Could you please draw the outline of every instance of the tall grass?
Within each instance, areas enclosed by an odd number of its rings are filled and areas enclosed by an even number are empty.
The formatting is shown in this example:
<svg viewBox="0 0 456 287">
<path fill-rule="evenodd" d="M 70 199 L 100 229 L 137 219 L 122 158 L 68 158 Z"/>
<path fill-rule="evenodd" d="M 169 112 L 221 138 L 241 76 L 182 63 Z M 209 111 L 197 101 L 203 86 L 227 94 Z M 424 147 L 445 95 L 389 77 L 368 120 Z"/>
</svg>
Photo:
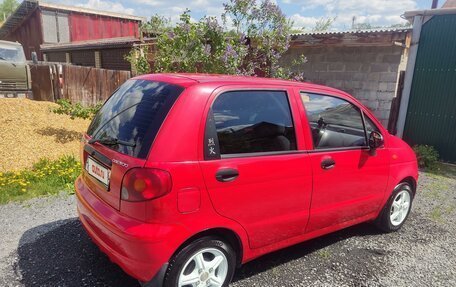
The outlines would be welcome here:
<svg viewBox="0 0 456 287">
<path fill-rule="evenodd" d="M 19 201 L 39 196 L 52 195 L 58 194 L 63 191 L 70 193 L 74 191 L 73 183 L 81 171 L 81 163 L 73 156 L 64 156 L 57 160 L 41 159 L 30 169 L 12 172 L 0 173 L 0 204 L 7 203 L 13 201 Z"/>
</svg>

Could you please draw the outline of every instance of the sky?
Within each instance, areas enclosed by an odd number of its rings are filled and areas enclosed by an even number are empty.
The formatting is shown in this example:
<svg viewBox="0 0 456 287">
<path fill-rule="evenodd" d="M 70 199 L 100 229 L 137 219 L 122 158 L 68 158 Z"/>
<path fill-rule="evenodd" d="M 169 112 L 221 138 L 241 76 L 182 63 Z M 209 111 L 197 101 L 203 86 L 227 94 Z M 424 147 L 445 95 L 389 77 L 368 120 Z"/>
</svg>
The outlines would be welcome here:
<svg viewBox="0 0 456 287">
<path fill-rule="evenodd" d="M 304 28 L 308 30 L 313 28 L 316 22 L 321 18 L 336 17 L 332 30 L 342 30 L 349 29 L 352 24 L 352 17 L 356 16 L 356 23 L 369 23 L 373 26 L 387 26 L 406 22 L 400 17 L 405 11 L 430 8 L 432 0 L 271 0 L 277 3 L 282 10 L 294 23 L 294 27 L 298 29 Z M 72 5 L 95 9 L 147 17 L 157 14 L 164 16 L 175 22 L 179 19 L 179 15 L 187 8 L 191 10 L 191 15 L 193 19 L 199 19 L 204 16 L 219 16 L 223 11 L 223 3 L 230 0 L 46 0 L 43 2 L 48 2 Z M 439 7 L 443 4 L 445 0 L 439 0 Z"/>
</svg>

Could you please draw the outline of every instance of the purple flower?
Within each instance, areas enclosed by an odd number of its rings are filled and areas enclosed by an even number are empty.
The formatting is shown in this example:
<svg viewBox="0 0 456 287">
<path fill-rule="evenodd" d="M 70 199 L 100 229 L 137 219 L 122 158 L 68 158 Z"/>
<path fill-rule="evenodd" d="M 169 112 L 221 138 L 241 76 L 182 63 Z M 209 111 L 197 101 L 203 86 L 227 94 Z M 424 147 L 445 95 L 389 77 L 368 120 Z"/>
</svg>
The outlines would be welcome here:
<svg viewBox="0 0 456 287">
<path fill-rule="evenodd" d="M 210 56 L 211 54 L 211 46 L 207 44 L 203 46 L 205 47 L 204 48 L 203 52 L 206 56 Z"/>
<path fill-rule="evenodd" d="M 210 30 L 217 31 L 217 32 L 221 31 L 221 28 L 219 24 L 218 25 L 218 20 L 214 17 L 207 17 L 206 19 L 206 23 L 209 29 Z"/>
<path fill-rule="evenodd" d="M 186 33 L 189 33 L 190 31 L 190 24 L 186 23 L 182 23 L 184 24 L 180 24 L 180 28 Z"/>
<path fill-rule="evenodd" d="M 228 63 L 229 59 L 234 58 L 234 59 L 238 57 L 238 56 L 237 52 L 233 49 L 232 45 L 228 44 L 226 47 L 224 54 L 221 57 L 221 58 L 224 63 Z"/>
</svg>

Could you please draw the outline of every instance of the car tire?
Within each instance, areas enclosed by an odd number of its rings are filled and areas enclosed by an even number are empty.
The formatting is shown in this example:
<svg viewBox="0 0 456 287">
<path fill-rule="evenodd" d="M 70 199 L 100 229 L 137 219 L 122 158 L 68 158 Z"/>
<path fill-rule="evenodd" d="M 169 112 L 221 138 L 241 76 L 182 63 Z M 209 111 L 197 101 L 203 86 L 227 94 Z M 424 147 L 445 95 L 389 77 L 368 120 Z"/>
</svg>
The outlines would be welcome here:
<svg viewBox="0 0 456 287">
<path fill-rule="evenodd" d="M 233 249 L 230 245 L 216 237 L 203 237 L 192 242 L 186 246 L 174 255 L 170 262 L 165 276 L 164 287 L 192 287 L 216 286 L 225 287 L 231 282 L 236 266 L 236 255 Z"/>
<path fill-rule="evenodd" d="M 400 229 L 407 219 L 410 213 L 412 207 L 413 195 L 411 186 L 407 183 L 401 183 L 394 189 L 390 197 L 378 217 L 375 221 L 375 225 L 381 230 L 385 232 L 391 232 L 396 231 Z"/>
</svg>

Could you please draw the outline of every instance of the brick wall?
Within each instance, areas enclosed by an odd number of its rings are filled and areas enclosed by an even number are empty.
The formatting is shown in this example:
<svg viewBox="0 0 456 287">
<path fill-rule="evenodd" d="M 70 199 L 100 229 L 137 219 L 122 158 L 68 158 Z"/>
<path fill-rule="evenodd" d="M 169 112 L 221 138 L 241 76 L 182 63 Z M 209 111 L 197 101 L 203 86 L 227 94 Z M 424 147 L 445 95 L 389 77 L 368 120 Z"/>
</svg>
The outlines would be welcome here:
<svg viewBox="0 0 456 287">
<path fill-rule="evenodd" d="M 385 127 L 387 126 L 392 99 L 395 95 L 396 85 L 403 48 L 396 46 L 361 46 L 357 47 L 322 46 L 318 47 L 292 47 L 283 58 L 284 63 L 291 63 L 292 59 L 303 53 L 307 58 L 308 62 L 297 68 L 304 73 L 308 81 L 325 85 L 343 90 L 354 96 L 372 111 Z"/>
</svg>

